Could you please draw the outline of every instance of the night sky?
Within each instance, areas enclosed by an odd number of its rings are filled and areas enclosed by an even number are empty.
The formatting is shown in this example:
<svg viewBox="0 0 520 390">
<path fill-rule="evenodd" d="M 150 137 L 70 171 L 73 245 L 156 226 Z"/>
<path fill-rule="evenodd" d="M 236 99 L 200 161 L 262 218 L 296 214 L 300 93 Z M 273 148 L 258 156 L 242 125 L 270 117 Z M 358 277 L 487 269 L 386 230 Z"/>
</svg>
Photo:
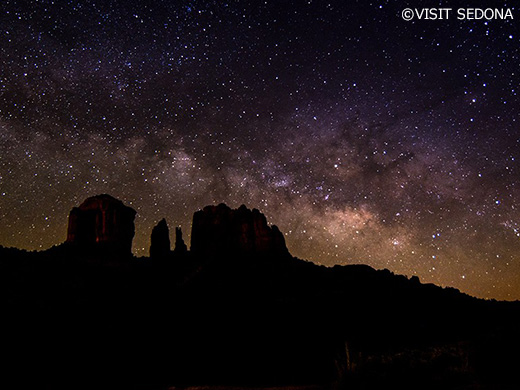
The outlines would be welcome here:
<svg viewBox="0 0 520 390">
<path fill-rule="evenodd" d="M 88 197 L 107 192 L 137 210 L 134 255 L 147 256 L 151 229 L 164 216 L 171 227 L 181 225 L 188 243 L 193 212 L 209 204 L 227 203 L 230 207 L 256 207 L 284 232 L 291 254 L 324 265 L 363 263 L 445 286 L 452 286 L 477 297 L 520 300 L 520 88 L 519 11 L 512 2 L 467 2 L 327 1 L 15 1 L 3 0 L 0 9 L 0 245 L 42 250 L 65 241 L 68 212 Z M 515 20 L 457 20 L 455 9 L 476 5 L 511 9 Z M 453 7 L 450 19 L 404 21 L 400 13 L 405 7 Z"/>
</svg>

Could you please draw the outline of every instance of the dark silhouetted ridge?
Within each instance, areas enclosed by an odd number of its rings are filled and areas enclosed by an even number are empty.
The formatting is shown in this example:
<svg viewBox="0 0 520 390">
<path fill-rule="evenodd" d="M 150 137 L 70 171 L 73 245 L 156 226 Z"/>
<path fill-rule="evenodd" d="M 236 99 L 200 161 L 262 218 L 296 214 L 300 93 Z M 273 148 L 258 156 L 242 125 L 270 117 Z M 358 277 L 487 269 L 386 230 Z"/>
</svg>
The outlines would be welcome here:
<svg viewBox="0 0 520 390">
<path fill-rule="evenodd" d="M 0 247 L 0 304 L 3 330 L 1 388 L 162 389 L 203 385 L 247 388 L 270 387 L 300 388 L 305 386 L 323 390 L 396 388 L 407 389 L 458 389 L 517 388 L 517 370 L 520 365 L 519 302 L 482 301 L 450 288 L 443 288 L 363 265 L 325 267 L 291 257 L 286 247 L 282 233 L 257 210 L 243 206 L 234 210 L 225 205 L 209 206 L 194 214 L 191 251 L 186 249 L 180 229 L 176 229 L 175 249 L 171 252 L 169 230 L 164 219 L 152 230 L 150 258 L 136 258 L 130 255 L 135 211 L 107 194 L 90 198 L 70 212 L 68 242 L 43 252 L 29 252 Z M 105 261 L 122 255 L 125 261 Z"/>
</svg>

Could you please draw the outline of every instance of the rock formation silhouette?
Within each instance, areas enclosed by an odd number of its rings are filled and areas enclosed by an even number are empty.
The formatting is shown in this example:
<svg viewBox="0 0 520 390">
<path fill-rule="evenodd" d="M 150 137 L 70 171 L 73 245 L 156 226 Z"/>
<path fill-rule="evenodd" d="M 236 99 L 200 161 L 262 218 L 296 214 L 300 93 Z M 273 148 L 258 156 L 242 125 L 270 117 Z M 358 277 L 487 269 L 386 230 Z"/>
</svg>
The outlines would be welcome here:
<svg viewBox="0 0 520 390">
<path fill-rule="evenodd" d="M 275 225 L 269 227 L 265 216 L 256 209 L 250 210 L 243 205 L 236 209 L 232 209 L 223 203 L 216 206 L 207 206 L 202 210 L 195 212 L 193 219 L 191 241 L 191 251 L 196 254 L 212 256 L 226 254 L 266 254 L 287 255 L 288 253 L 283 235 Z"/>
<path fill-rule="evenodd" d="M 38 253 L 0 247 L 0 304 L 4 337 L 1 350 L 4 358 L 0 387 L 69 389 L 110 388 L 152 390 L 205 385 L 232 385 L 236 388 L 325 389 L 329 390 L 397 388 L 401 389 L 488 388 L 513 389 L 518 387 L 520 302 L 502 302 L 474 299 L 452 288 L 444 288 L 364 265 L 324 267 L 290 256 L 282 235 L 258 210 L 249 210 L 244 206 L 234 210 L 225 205 L 209 206 L 194 214 L 191 251 L 187 251 L 180 228 L 176 229 L 176 246 L 172 255 L 166 220 L 161 220 L 152 232 L 151 256 L 170 256 L 174 261 L 157 261 L 129 256 L 133 233 L 135 211 L 106 194 L 90 198 L 70 212 L 68 243 Z M 123 261 L 104 261 L 114 246 L 128 254 Z M 34 386 L 26 386 L 25 378 L 35 378 Z M 76 250 L 95 247 L 95 251 Z"/>
<path fill-rule="evenodd" d="M 188 250 L 182 236 L 182 231 L 180 227 L 176 227 L 175 232 L 176 239 L 175 244 L 174 253 L 177 255 L 181 255 L 186 254 Z"/>
<path fill-rule="evenodd" d="M 83 248 L 92 249 L 106 249 L 116 254 L 127 255 L 131 254 L 132 241 L 135 233 L 134 222 L 136 211 L 131 208 L 126 206 L 120 201 L 107 194 L 103 194 L 88 198 L 78 207 L 74 207 L 69 214 L 69 220 L 67 238 L 66 242 Z"/>
<path fill-rule="evenodd" d="M 155 259 L 160 258 L 164 258 L 170 255 L 170 244 L 169 231 L 166 220 L 163 218 L 153 229 L 151 235 L 150 257 Z"/>
</svg>

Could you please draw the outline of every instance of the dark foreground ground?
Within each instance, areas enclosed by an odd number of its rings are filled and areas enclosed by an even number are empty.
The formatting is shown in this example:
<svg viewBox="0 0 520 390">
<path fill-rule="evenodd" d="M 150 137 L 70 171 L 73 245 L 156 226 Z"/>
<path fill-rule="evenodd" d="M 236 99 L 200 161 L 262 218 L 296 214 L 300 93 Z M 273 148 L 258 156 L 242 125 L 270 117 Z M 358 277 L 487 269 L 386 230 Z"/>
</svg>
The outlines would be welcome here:
<svg viewBox="0 0 520 390">
<path fill-rule="evenodd" d="M 322 267 L 287 256 L 221 256 L 217 258 L 199 258 L 188 253 L 157 259 L 117 258 L 107 253 L 86 251 L 64 245 L 45 252 L 33 253 L 0 248 L 1 359 L 0 380 L 2 388 L 75 389 L 240 389 L 244 388 L 325 389 L 412 388 L 433 389 L 517 389 L 520 382 L 519 304 L 478 300 L 452 289 L 445 289 L 365 266 Z"/>
</svg>

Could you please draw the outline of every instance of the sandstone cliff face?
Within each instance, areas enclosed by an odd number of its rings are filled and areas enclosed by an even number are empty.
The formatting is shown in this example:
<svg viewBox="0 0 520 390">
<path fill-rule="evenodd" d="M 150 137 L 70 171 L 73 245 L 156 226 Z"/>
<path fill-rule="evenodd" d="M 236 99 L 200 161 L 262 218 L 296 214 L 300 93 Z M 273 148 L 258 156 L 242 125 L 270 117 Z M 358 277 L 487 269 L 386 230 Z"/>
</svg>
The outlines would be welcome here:
<svg viewBox="0 0 520 390">
<path fill-rule="evenodd" d="M 162 258 L 167 257 L 170 253 L 170 246 L 169 231 L 166 220 L 163 218 L 153 229 L 151 235 L 150 257 L 155 258 Z"/>
<path fill-rule="evenodd" d="M 208 206 L 194 214 L 192 227 L 191 244 L 191 249 L 193 253 L 209 255 L 234 254 L 241 253 L 248 254 L 257 253 L 288 254 L 283 235 L 276 226 L 269 226 L 264 215 L 256 209 L 250 210 L 243 205 L 238 209 L 232 209 L 223 203 L 217 206 Z"/>
<path fill-rule="evenodd" d="M 136 211 L 131 208 L 126 206 L 120 201 L 107 194 L 87 198 L 80 206 L 72 209 L 69 215 L 69 221 L 67 238 L 67 242 L 85 247 L 92 248 L 101 247 L 110 249 L 120 254 L 130 254 L 135 231 L 134 222 Z"/>
</svg>

